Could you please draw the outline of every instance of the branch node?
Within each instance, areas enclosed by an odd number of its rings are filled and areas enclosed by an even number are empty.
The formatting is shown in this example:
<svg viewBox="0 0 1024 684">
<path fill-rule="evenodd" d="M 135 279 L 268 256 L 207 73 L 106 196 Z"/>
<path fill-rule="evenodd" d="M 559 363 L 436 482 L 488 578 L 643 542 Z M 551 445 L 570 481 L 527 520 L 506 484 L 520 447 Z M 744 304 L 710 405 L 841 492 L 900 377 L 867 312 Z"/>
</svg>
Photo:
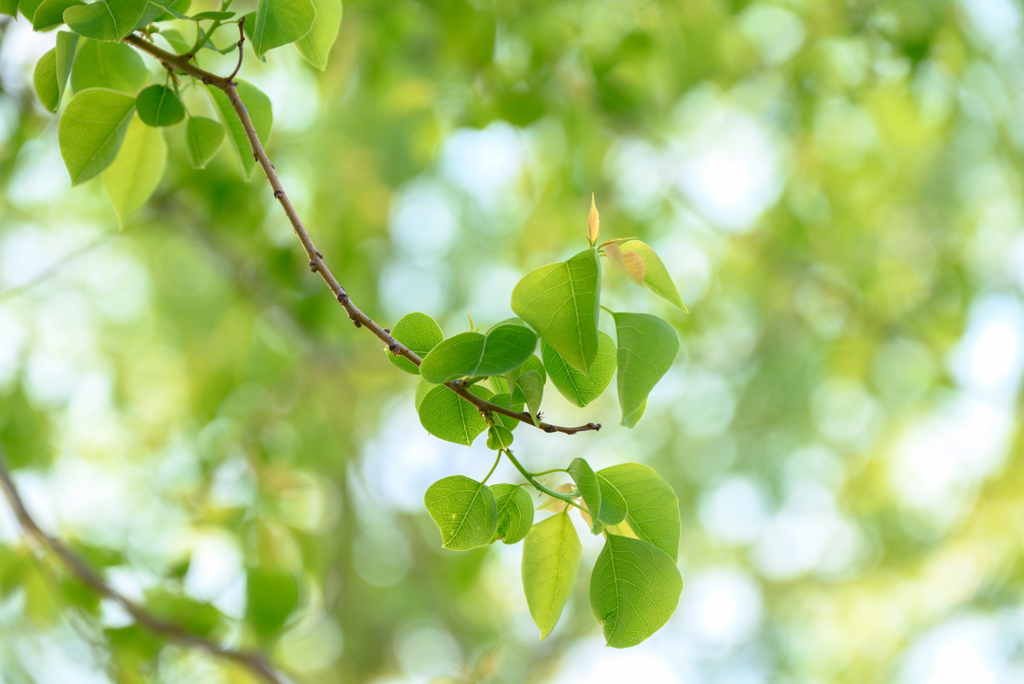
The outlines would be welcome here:
<svg viewBox="0 0 1024 684">
<path fill-rule="evenodd" d="M 314 273 L 318 272 L 318 267 L 316 263 L 316 262 L 311 260 L 309 263 L 310 270 Z"/>
<path fill-rule="evenodd" d="M 274 194 L 275 199 L 280 199 L 285 196 L 283 195 L 285 194 L 283 190 L 276 190 L 275 189 Z"/>
<path fill-rule="evenodd" d="M 343 305 L 347 305 L 350 301 L 348 295 L 344 292 L 337 295 L 337 301 Z"/>
</svg>

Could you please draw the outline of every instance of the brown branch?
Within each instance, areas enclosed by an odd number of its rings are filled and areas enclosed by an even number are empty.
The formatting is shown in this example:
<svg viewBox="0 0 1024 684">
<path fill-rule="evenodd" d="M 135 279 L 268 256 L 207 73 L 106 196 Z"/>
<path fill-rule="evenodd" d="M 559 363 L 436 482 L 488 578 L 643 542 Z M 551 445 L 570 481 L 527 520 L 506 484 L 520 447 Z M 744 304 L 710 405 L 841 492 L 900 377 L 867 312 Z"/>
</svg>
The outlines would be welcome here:
<svg viewBox="0 0 1024 684">
<path fill-rule="evenodd" d="M 142 626 L 172 641 L 203 650 L 212 655 L 245 667 L 270 684 L 284 684 L 285 680 L 278 675 L 261 653 L 255 651 L 235 650 L 189 632 L 178 624 L 159 618 L 111 587 L 82 559 L 57 540 L 44 532 L 29 513 L 7 469 L 2 447 L 0 449 L 0 485 L 17 519 L 24 531 L 59 558 L 69 571 L 97 593 L 119 604 Z"/>
<path fill-rule="evenodd" d="M 396 356 L 402 356 L 418 367 L 423 359 L 398 341 L 357 307 L 326 265 L 323 256 L 316 248 L 286 193 L 257 135 L 246 108 L 238 94 L 236 84 L 229 78 L 224 78 L 200 68 L 183 57 L 165 51 L 136 35 L 128 35 L 124 41 L 157 59 L 166 67 L 177 69 L 223 91 L 227 96 L 245 132 L 255 158 L 263 170 L 274 192 L 274 197 L 279 201 L 308 257 L 310 269 L 320 276 L 356 327 L 364 327 L 384 342 L 388 350 Z M 482 399 L 452 381 L 445 385 L 482 412 L 505 415 L 550 433 L 575 434 L 579 432 L 600 430 L 602 424 L 592 423 L 575 427 L 563 427 L 539 421 L 535 424 L 533 416 L 528 412 L 517 412 Z"/>
</svg>

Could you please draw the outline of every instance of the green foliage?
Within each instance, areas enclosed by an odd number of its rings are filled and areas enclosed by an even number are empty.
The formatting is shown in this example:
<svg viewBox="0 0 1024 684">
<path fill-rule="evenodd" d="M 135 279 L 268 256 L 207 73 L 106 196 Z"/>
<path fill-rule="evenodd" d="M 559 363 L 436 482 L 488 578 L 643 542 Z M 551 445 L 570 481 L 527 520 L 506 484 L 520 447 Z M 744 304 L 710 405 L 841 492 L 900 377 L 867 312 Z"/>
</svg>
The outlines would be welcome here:
<svg viewBox="0 0 1024 684">
<path fill-rule="evenodd" d="M 267 51 L 296 41 L 307 35 L 312 28 L 317 11 L 311 0 L 259 0 L 252 30 L 252 42 L 256 55 L 262 58 Z"/>
<path fill-rule="evenodd" d="M 416 354 L 422 359 L 438 344 L 444 340 L 444 335 L 439 325 L 430 316 L 417 312 L 404 315 L 394 327 L 391 334 L 394 338 Z M 406 358 L 392 354 L 389 349 L 385 351 L 391 363 L 397 367 L 409 373 L 416 375 L 420 374 L 419 368 Z"/>
<path fill-rule="evenodd" d="M 583 458 L 577 457 L 572 460 L 567 469 L 569 474 L 572 478 L 583 501 L 592 518 L 592 531 L 596 534 L 600 533 L 601 527 L 599 513 L 601 509 L 602 491 L 596 474 L 590 466 Z"/>
<path fill-rule="evenodd" d="M 80 6 L 86 4 L 79 0 L 43 0 L 37 7 L 32 19 L 33 27 L 34 31 L 46 31 L 58 27 L 64 23 L 63 15 L 65 10 L 74 6 Z"/>
<path fill-rule="evenodd" d="M 464 476 L 458 475 L 445 478 L 429 486 L 424 498 L 424 503 L 428 512 L 441 531 L 443 548 L 456 550 L 467 550 L 491 543 L 497 529 L 498 513 L 495 495 L 487 485 Z"/>
<path fill-rule="evenodd" d="M 81 39 L 71 74 L 72 89 L 77 93 L 90 88 L 108 88 L 135 95 L 149 79 L 149 71 L 137 52 L 124 43 L 105 43 L 87 39 Z"/>
<path fill-rule="evenodd" d="M 315 17 L 310 31 L 295 43 L 297 49 L 302 56 L 313 65 L 323 72 L 326 68 L 329 54 L 338 34 L 343 14 L 342 0 L 314 0 L 315 8 Z"/>
<path fill-rule="evenodd" d="M 616 366 L 616 350 L 615 341 L 606 333 L 599 331 L 598 350 L 588 375 L 567 364 L 549 344 L 542 342 L 542 353 L 547 373 L 559 393 L 576 406 L 585 407 L 601 395 L 606 390 L 615 374 Z"/>
<path fill-rule="evenodd" d="M 543 397 L 544 380 L 540 373 L 534 369 L 519 376 L 515 381 L 517 388 L 525 399 L 526 406 L 535 424 L 539 423 L 538 417 Z"/>
<path fill-rule="evenodd" d="M 638 538 L 659 548 L 675 561 L 678 554 L 681 524 L 678 500 L 671 487 L 650 466 L 634 463 L 624 463 L 597 471 L 598 475 L 606 480 L 618 491 L 625 503 L 627 509 L 625 520 Z"/>
<path fill-rule="evenodd" d="M 627 504 L 621 492 L 602 474 L 596 472 L 601 494 L 601 499 L 598 520 L 601 528 L 617 525 L 624 520 L 627 512 Z M 594 524 L 595 529 L 599 526 Z"/>
<path fill-rule="evenodd" d="M 147 0 L 100 0 L 91 4 L 70 7 L 64 12 L 63 19 L 71 29 L 80 35 L 98 41 L 117 42 L 133 31 L 136 25 L 142 17 L 147 5 Z"/>
<path fill-rule="evenodd" d="M 533 525 L 534 515 L 533 501 L 523 485 L 499 484 L 489 486 L 495 498 L 497 509 L 497 527 L 490 543 L 500 540 L 505 544 L 510 545 L 517 543 L 525 538 Z"/>
<path fill-rule="evenodd" d="M 117 156 L 101 175 L 104 187 L 122 226 L 136 212 L 142 207 L 157 187 L 163 174 L 167 157 L 167 146 L 162 132 L 143 123 L 140 116 L 132 118 Z"/>
<path fill-rule="evenodd" d="M 465 332 L 439 342 L 424 359 L 420 367 L 420 375 L 429 382 L 437 384 L 448 382 L 463 377 L 490 376 L 505 373 L 523 364 L 532 354 L 537 342 L 536 335 L 525 326 L 517 322 L 506 322 L 493 327 L 486 335 L 476 332 Z"/>
<path fill-rule="evenodd" d="M 14 17 L 16 15 L 18 7 L 18 0 L 0 0 L 0 14 L 2 14 Z"/>
<path fill-rule="evenodd" d="M 488 430 L 487 447 L 492 450 L 499 451 L 506 449 L 512 446 L 514 439 L 511 430 L 501 425 L 496 424 L 489 427 Z"/>
<path fill-rule="evenodd" d="M 626 313 L 616 313 L 614 317 L 618 342 L 617 359 L 618 372 L 617 377 L 619 401 L 622 412 L 622 425 L 631 429 L 637 424 L 645 409 L 648 395 L 664 374 L 670 369 L 679 349 L 679 339 L 673 328 L 664 320 L 648 314 Z"/>
<path fill-rule="evenodd" d="M 477 408 L 445 386 L 439 385 L 425 392 L 417 407 L 421 425 L 431 434 L 447 441 L 466 446 L 470 446 L 477 436 L 487 428 L 486 423 Z M 491 397 L 492 393 L 484 387 L 474 386 L 469 388 L 469 392 L 485 400 Z"/>
<path fill-rule="evenodd" d="M 193 168 L 200 169 L 205 167 L 222 145 L 225 135 L 224 127 L 217 121 L 203 117 L 190 116 L 186 124 L 186 138 L 189 161 Z"/>
<path fill-rule="evenodd" d="M 97 175 L 114 161 L 123 140 L 135 107 L 135 99 L 120 92 L 103 88 L 94 88 L 78 92 L 69 103 L 60 119 L 58 127 L 58 138 L 61 154 L 74 186 Z"/>
<path fill-rule="evenodd" d="M 632 252 L 638 255 L 644 265 L 644 272 L 642 283 L 654 293 L 684 311 L 687 310 L 674 283 L 671 278 L 664 264 L 655 252 L 650 247 L 640 240 L 629 240 L 618 245 L 623 252 Z"/>
<path fill-rule="evenodd" d="M 210 85 L 207 89 L 213 101 L 221 122 L 229 133 L 230 144 L 240 165 L 243 177 L 248 180 L 251 176 L 256 164 L 243 127 L 236 115 L 226 93 Z M 268 97 L 256 87 L 244 80 L 239 80 L 237 87 L 238 94 L 248 112 L 259 140 L 264 145 L 268 144 L 273 121 L 272 105 Z"/>
<path fill-rule="evenodd" d="M 522 563 L 522 575 L 525 594 L 531 615 L 541 631 L 540 640 L 546 638 L 554 628 L 575 585 L 582 552 L 582 546 L 567 511 L 554 515 L 532 526 L 524 541 Z"/>
<path fill-rule="evenodd" d="M 39 100 L 48 111 L 56 113 L 60 98 L 60 90 L 58 86 L 56 64 L 56 48 L 52 48 L 43 55 L 36 63 L 33 76 L 33 83 L 36 94 Z"/>
<path fill-rule="evenodd" d="M 140 92 L 137 97 L 136 106 L 139 117 L 146 125 L 153 127 L 167 127 L 178 123 L 185 118 L 185 110 L 181 101 L 172 89 L 162 85 L 151 85 Z"/>
</svg>

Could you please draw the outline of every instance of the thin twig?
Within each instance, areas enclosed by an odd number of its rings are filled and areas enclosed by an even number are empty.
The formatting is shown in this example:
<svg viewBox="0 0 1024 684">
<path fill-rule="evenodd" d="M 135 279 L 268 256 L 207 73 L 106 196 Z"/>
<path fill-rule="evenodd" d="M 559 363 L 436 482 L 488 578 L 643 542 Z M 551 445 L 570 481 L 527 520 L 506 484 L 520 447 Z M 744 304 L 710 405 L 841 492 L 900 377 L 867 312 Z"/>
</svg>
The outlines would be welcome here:
<svg viewBox="0 0 1024 684">
<path fill-rule="evenodd" d="M 255 159 L 260 165 L 308 257 L 310 269 L 319 274 L 336 299 L 345 309 L 350 319 L 356 327 L 365 327 L 382 341 L 393 355 L 404 357 L 418 367 L 422 361 L 419 356 L 398 341 L 357 307 L 326 265 L 322 254 L 318 251 L 288 197 L 257 135 L 246 108 L 238 94 L 236 84 L 230 80 L 202 69 L 179 56 L 167 52 L 135 35 L 128 35 L 124 41 L 155 58 L 165 65 L 179 70 L 221 90 L 226 94 L 245 132 Z M 540 421 L 534 422 L 534 417 L 528 412 L 518 412 L 481 399 L 453 382 L 445 385 L 482 412 L 502 414 L 551 433 L 575 434 L 579 432 L 600 430 L 602 424 L 592 423 L 575 427 L 563 427 Z"/>
<path fill-rule="evenodd" d="M 238 53 L 238 61 L 236 67 L 227 80 L 230 82 L 234 83 L 234 78 L 238 73 L 242 65 L 243 59 L 243 46 L 245 37 L 244 34 L 244 24 L 246 17 L 243 15 L 238 22 L 238 25 L 240 38 L 237 43 Z"/>
<path fill-rule="evenodd" d="M 25 532 L 38 541 L 61 560 L 68 570 L 97 593 L 119 604 L 142 626 L 175 642 L 201 649 L 215 656 L 248 668 L 269 684 L 284 684 L 285 680 L 278 675 L 260 652 L 235 650 L 189 632 L 181 626 L 158 617 L 112 588 L 82 559 L 57 540 L 44 532 L 29 513 L 7 469 L 2 447 L 0 449 L 0 485 L 18 521 Z"/>
</svg>

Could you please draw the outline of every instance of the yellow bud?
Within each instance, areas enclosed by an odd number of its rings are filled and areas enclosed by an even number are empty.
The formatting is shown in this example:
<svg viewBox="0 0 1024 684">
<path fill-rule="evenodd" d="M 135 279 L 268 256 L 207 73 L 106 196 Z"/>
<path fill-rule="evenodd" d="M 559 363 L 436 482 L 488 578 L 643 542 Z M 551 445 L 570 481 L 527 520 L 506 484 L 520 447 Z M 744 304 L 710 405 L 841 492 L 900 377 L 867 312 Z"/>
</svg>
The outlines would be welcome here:
<svg viewBox="0 0 1024 684">
<path fill-rule="evenodd" d="M 593 192 L 592 195 L 592 204 L 588 220 L 588 227 L 587 231 L 588 239 L 591 245 L 595 245 L 598 239 L 600 230 L 600 218 L 595 202 Z"/>
</svg>

